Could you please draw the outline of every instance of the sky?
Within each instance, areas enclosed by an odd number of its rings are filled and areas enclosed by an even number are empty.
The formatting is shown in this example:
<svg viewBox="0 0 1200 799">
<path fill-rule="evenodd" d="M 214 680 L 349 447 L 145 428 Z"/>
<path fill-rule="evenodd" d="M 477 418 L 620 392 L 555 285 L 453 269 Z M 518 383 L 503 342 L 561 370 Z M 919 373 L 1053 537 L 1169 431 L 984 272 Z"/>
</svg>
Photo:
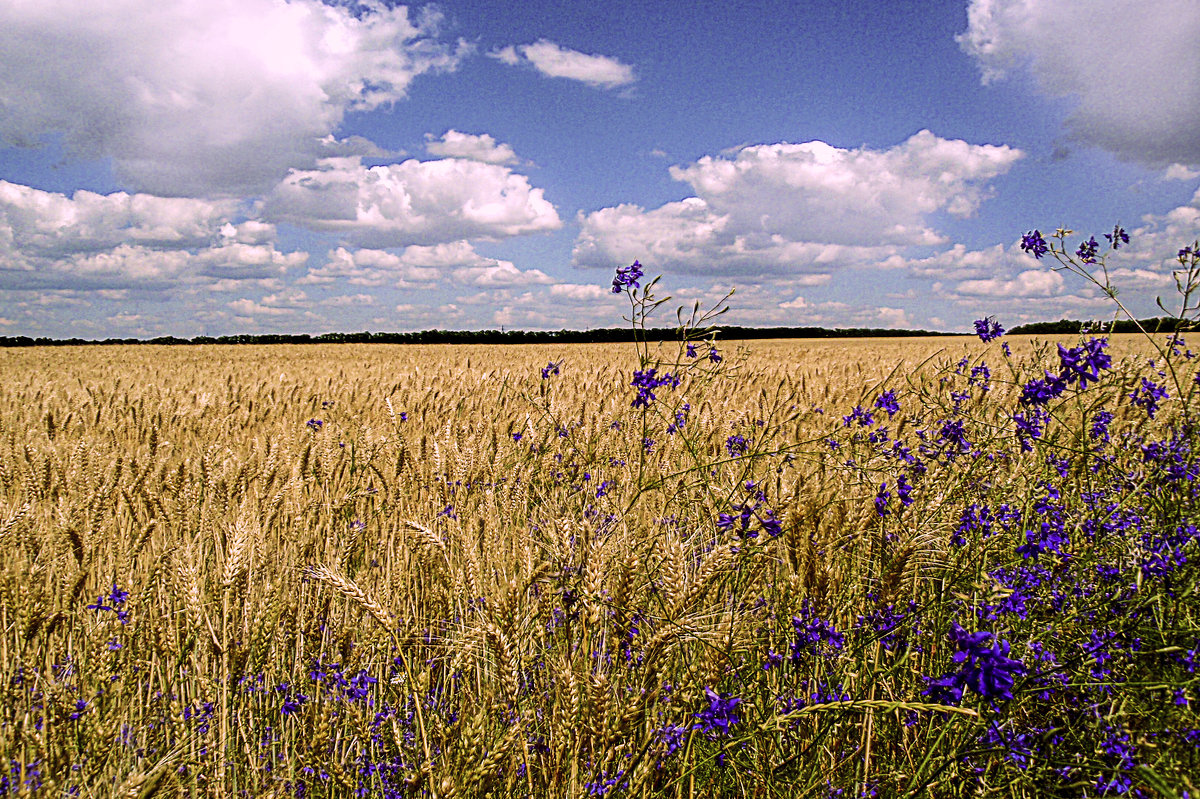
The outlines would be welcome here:
<svg viewBox="0 0 1200 799">
<path fill-rule="evenodd" d="M 428 5 L 291 0 L 0 0 L 0 335 L 87 338 L 458 329 L 580 329 L 623 325 L 629 302 L 608 290 L 615 270 L 637 259 L 671 299 L 658 322 L 671 325 L 674 305 L 710 304 L 735 288 L 725 322 L 738 325 L 915 328 L 968 332 L 974 319 L 991 315 L 1008 327 L 1033 320 L 1113 318 L 1113 306 L 1098 287 L 1019 250 L 1022 233 L 1070 228 L 1069 249 L 1120 224 L 1131 238 L 1106 264 L 1121 301 L 1136 315 L 1156 315 L 1155 297 L 1174 308 L 1176 254 L 1200 236 L 1200 4 L 1192 0 L 918 0 L 907 2 L 631 2 L 446 0 Z"/>
</svg>

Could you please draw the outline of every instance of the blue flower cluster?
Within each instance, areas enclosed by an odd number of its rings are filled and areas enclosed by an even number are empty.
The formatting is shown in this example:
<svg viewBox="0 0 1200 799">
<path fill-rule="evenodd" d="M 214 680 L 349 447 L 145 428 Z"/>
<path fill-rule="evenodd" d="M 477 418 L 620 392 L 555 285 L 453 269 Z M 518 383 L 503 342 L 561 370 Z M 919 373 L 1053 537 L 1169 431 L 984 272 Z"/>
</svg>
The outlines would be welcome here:
<svg viewBox="0 0 1200 799">
<path fill-rule="evenodd" d="M 656 366 L 643 370 L 635 370 L 631 383 L 637 390 L 637 395 L 631 403 L 632 407 L 647 407 L 657 399 L 654 390 L 664 386 L 675 388 L 679 386 L 681 380 L 678 376 L 667 373 L 659 374 Z"/>
<path fill-rule="evenodd" d="M 1091 338 L 1081 346 L 1068 349 L 1059 344 L 1058 348 L 1061 368 L 1057 375 L 1046 371 L 1043 378 L 1032 380 L 1024 386 L 1020 403 L 1027 405 L 1044 405 L 1063 394 L 1070 385 L 1077 383 L 1080 390 L 1086 389 L 1089 383 L 1100 380 L 1100 371 L 1112 367 L 1111 357 L 1104 351 L 1108 346 L 1108 338 Z"/>
<path fill-rule="evenodd" d="M 932 680 L 924 693 L 939 701 L 956 705 L 962 702 L 965 690 L 969 688 L 987 701 L 1013 700 L 1012 690 L 1017 677 L 1026 673 L 1026 667 L 1022 661 L 1008 657 L 1011 648 L 1009 643 L 985 631 L 969 632 L 953 621 L 949 639 L 957 646 L 953 661 L 960 665 L 959 669 Z"/>
<path fill-rule="evenodd" d="M 639 281 L 643 276 L 643 269 L 640 263 L 636 259 L 629 267 L 618 268 L 615 276 L 612 282 L 612 294 L 618 294 L 627 289 L 637 288 L 640 286 Z"/>
<path fill-rule="evenodd" d="M 992 316 L 974 321 L 974 326 L 977 336 L 984 342 L 990 342 L 999 338 L 1004 335 L 1005 331 L 1003 327 Z"/>
</svg>

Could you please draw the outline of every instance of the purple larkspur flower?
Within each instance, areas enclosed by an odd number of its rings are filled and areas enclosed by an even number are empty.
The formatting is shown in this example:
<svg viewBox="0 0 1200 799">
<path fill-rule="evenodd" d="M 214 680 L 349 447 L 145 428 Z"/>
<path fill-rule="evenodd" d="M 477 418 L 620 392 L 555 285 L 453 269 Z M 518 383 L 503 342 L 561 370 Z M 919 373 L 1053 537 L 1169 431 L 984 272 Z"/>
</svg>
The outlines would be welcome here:
<svg viewBox="0 0 1200 799">
<path fill-rule="evenodd" d="M 1063 394 L 1067 388 L 1067 384 L 1061 377 L 1045 372 L 1046 377 L 1032 380 L 1024 386 L 1020 400 L 1021 404 L 1028 405 L 1044 405 Z"/>
<path fill-rule="evenodd" d="M 1117 250 L 1121 244 L 1128 244 L 1130 240 L 1128 233 L 1121 227 L 1117 224 L 1111 234 L 1105 234 L 1105 237 L 1109 242 L 1113 250 Z"/>
<path fill-rule="evenodd" d="M 887 413 L 889 418 L 899 411 L 900 407 L 894 390 L 890 389 L 881 393 L 875 400 L 874 407 Z"/>
<path fill-rule="evenodd" d="M 877 514 L 882 517 L 889 515 L 888 504 L 891 494 L 887 489 L 887 481 L 881 483 L 874 499 L 874 507 Z"/>
<path fill-rule="evenodd" d="M 736 710 L 737 706 L 742 702 L 741 698 L 719 694 L 710 687 L 706 687 L 705 692 L 708 702 L 708 707 L 694 714 L 697 721 L 695 729 L 712 735 L 721 736 L 729 735 L 732 727 L 741 722 Z"/>
<path fill-rule="evenodd" d="M 1159 401 L 1169 397 L 1167 390 L 1153 381 L 1143 377 L 1140 384 L 1129 396 L 1133 404 L 1144 409 L 1148 417 L 1153 419 L 1159 406 Z"/>
<path fill-rule="evenodd" d="M 1066 349 L 1059 343 L 1058 348 L 1061 367 L 1060 379 L 1068 384 L 1078 382 L 1080 390 L 1086 389 L 1089 381 L 1099 381 L 1101 369 L 1111 369 L 1111 357 L 1103 351 L 1108 347 L 1108 338 L 1093 338 L 1078 347 Z"/>
<path fill-rule="evenodd" d="M 855 422 L 860 426 L 869 426 L 874 424 L 874 419 L 870 411 L 865 410 L 860 406 L 855 406 L 850 415 L 844 416 L 843 421 L 844 426 L 848 427 Z"/>
<path fill-rule="evenodd" d="M 654 390 L 664 385 L 675 389 L 680 383 L 680 378 L 669 373 L 657 374 L 657 368 L 651 368 L 644 370 L 635 370 L 631 385 L 637 388 L 638 394 L 631 403 L 631 407 L 647 407 L 657 399 Z"/>
<path fill-rule="evenodd" d="M 999 338 L 1004 335 L 1005 329 L 991 316 L 974 321 L 974 326 L 976 333 L 981 340 L 986 343 Z"/>
<path fill-rule="evenodd" d="M 1028 252 L 1038 259 L 1042 258 L 1049 250 L 1048 246 L 1039 230 L 1034 230 L 1023 235 L 1020 246 L 1022 250 Z"/>
<path fill-rule="evenodd" d="M 1011 648 L 1008 641 L 1000 639 L 986 631 L 969 632 L 953 621 L 949 638 L 957 647 L 952 660 L 960 666 L 957 671 L 948 673 L 930 682 L 928 688 L 922 693 L 951 704 L 959 704 L 967 687 L 987 700 L 1011 700 L 1016 677 L 1026 673 L 1026 667 L 1022 661 L 1008 657 Z"/>
<path fill-rule="evenodd" d="M 643 271 L 642 266 L 636 259 L 630 266 L 617 269 L 616 274 L 612 283 L 612 294 L 619 294 L 623 289 L 638 288 L 640 285 L 639 281 L 643 276 Z"/>
<path fill-rule="evenodd" d="M 1097 262 L 1096 256 L 1099 244 L 1093 235 L 1089 240 L 1081 243 L 1075 254 L 1084 264 L 1093 264 Z"/>
</svg>

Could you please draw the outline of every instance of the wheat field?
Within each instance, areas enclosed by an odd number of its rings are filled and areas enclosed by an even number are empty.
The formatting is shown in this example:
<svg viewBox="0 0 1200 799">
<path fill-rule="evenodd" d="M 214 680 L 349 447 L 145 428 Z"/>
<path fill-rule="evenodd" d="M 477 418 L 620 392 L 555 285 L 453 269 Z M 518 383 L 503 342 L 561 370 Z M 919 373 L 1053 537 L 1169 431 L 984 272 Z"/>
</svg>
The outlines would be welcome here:
<svg viewBox="0 0 1200 799">
<path fill-rule="evenodd" d="M 1015 407 L 1022 375 L 1050 357 L 1046 343 L 1011 337 L 1009 357 L 972 338 L 720 342 L 722 359 L 687 361 L 680 344 L 651 345 L 641 362 L 632 345 L 446 346 L 353 345 L 27 348 L 0 351 L 0 691 L 0 793 L 45 796 L 785 796 L 877 791 L 879 795 L 971 795 L 963 774 L 999 775 L 964 759 L 963 746 L 976 746 L 988 709 L 922 693 L 955 651 L 944 643 L 952 606 L 987 600 L 1000 555 L 985 547 L 968 559 L 950 544 L 961 510 L 981 490 L 1028 498 L 1051 466 L 1005 443 L 1005 457 L 983 458 L 1013 436 L 993 406 Z M 975 421 L 971 458 L 928 458 L 912 508 L 878 504 L 892 476 L 870 461 L 846 416 L 892 386 L 906 408 L 889 422 L 896 442 L 950 413 L 946 393 L 987 357 L 994 383 L 953 407 Z M 629 376 L 650 360 L 687 377 L 636 408 Z M 903 647 L 862 620 L 886 609 L 918 608 Z M 1128 381 L 1154 351 L 1135 337 L 1116 336 L 1110 346 Z M 1008 781 L 1009 795 L 1038 795 L 1039 782 Z M 1143 424 L 1126 400 L 1113 425 Z"/>
</svg>

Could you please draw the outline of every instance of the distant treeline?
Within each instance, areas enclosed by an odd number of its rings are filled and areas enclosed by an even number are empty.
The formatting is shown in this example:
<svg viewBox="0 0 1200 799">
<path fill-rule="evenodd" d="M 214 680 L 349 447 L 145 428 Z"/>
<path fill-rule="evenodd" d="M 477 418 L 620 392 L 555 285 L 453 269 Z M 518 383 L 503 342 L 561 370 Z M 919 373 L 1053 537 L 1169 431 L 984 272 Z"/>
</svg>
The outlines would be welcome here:
<svg viewBox="0 0 1200 799">
<path fill-rule="evenodd" d="M 634 341 L 634 332 L 623 327 L 588 330 L 528 331 L 519 330 L 505 331 L 492 330 L 470 331 L 436 330 L 402 333 L 375 332 L 308 334 L 244 334 L 218 337 L 200 336 L 188 339 L 171 336 L 158 337 L 146 340 L 133 338 L 111 338 L 100 340 L 35 338 L 24 336 L 0 337 L 0 347 L 138 344 L 172 345 L 370 343 L 403 344 L 517 344 L 540 343 L 618 343 Z M 721 339 L 731 340 L 777 338 L 840 338 L 956 335 L 922 330 L 905 330 L 870 328 L 775 327 L 761 328 L 723 326 L 716 330 Z M 678 340 L 680 333 L 677 328 L 655 328 L 644 331 L 647 340 Z"/>
<path fill-rule="evenodd" d="M 243 334 L 217 337 L 203 336 L 188 338 L 165 336 L 148 339 L 126 338 L 109 338 L 101 340 L 37 338 L 25 336 L 0 336 L 0 347 L 151 344 L 160 345 L 375 343 L 392 344 L 519 344 L 542 343 L 621 343 L 634 341 L 634 332 L 625 327 L 587 330 L 529 331 L 521 330 L 486 330 L 476 331 L 430 330 L 404 333 L 374 332 L 307 334 Z M 751 327 L 723 326 L 715 330 L 721 338 L 727 340 L 813 338 L 952 336 L 966 334 L 921 330 L 866 328 L 778 327 Z M 1099 323 L 1065 319 L 1054 322 L 1041 322 L 1015 326 L 1009 334 L 1064 335 L 1076 334 L 1086 327 L 1099 328 Z M 1178 319 L 1152 318 L 1140 321 L 1143 327 L 1150 332 L 1173 332 L 1184 328 Z M 655 328 L 645 330 L 645 338 L 656 341 L 677 340 L 681 334 L 678 328 Z M 1102 324 L 1107 332 L 1137 332 L 1137 327 L 1129 320 Z"/>
<path fill-rule="evenodd" d="M 1185 320 L 1167 317 L 1155 317 L 1141 320 L 1136 324 L 1131 320 L 1120 320 L 1113 322 L 1094 322 L 1062 319 L 1056 322 L 1039 322 L 1016 326 L 1007 332 L 1016 335 L 1065 335 L 1076 334 L 1086 329 L 1116 333 L 1140 333 L 1138 325 L 1147 332 L 1154 332 L 1168 333 L 1185 331 L 1190 327 Z"/>
</svg>

